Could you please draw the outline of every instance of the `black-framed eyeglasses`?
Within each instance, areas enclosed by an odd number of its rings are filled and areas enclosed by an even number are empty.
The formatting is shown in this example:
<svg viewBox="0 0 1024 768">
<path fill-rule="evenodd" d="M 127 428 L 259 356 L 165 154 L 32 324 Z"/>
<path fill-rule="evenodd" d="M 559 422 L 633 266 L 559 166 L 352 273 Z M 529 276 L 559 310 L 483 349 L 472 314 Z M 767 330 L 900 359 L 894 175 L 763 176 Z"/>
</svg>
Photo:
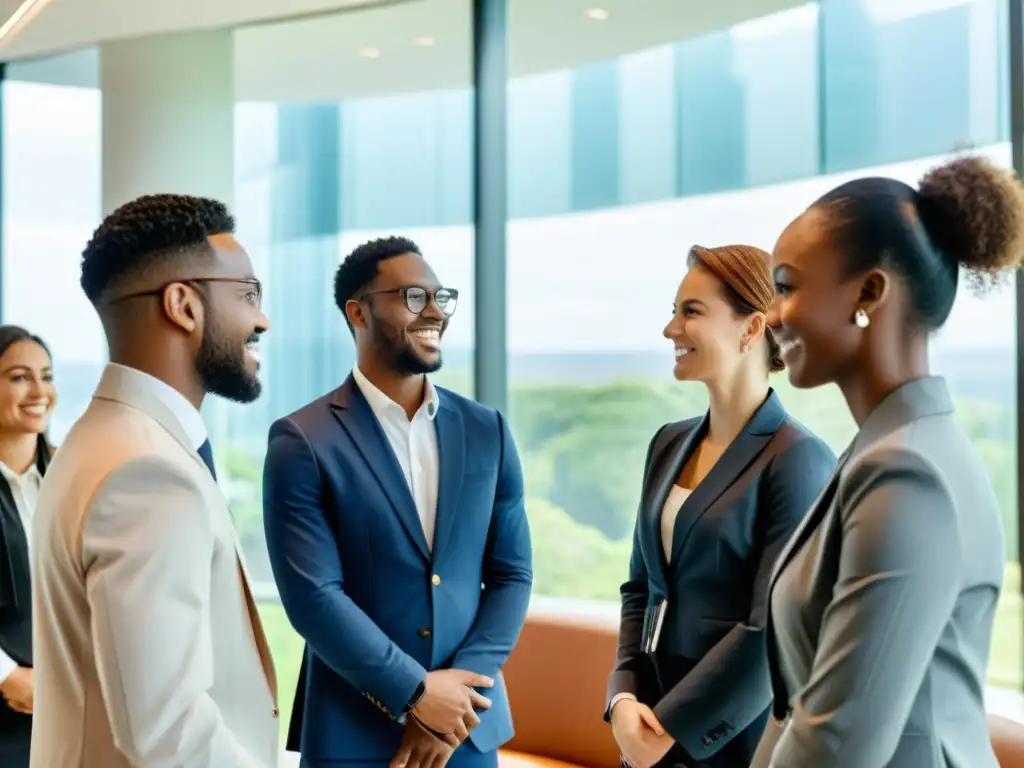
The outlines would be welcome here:
<svg viewBox="0 0 1024 768">
<path fill-rule="evenodd" d="M 233 283 L 249 286 L 254 290 L 246 294 L 246 300 L 255 306 L 260 307 L 262 303 L 262 285 L 259 279 L 254 277 L 248 278 L 239 278 L 223 276 L 209 276 L 205 277 L 199 277 L 183 278 L 171 281 L 157 289 L 132 293 L 112 299 L 109 303 L 115 303 L 133 298 L 147 296 L 160 296 L 169 287 L 177 283 L 192 284 L 216 282 Z"/>
<path fill-rule="evenodd" d="M 447 317 L 452 316 L 456 310 L 459 294 L 458 289 L 446 288 L 442 287 L 432 291 L 420 286 L 409 286 L 397 288 L 378 290 L 365 293 L 360 296 L 360 301 L 369 296 L 383 294 L 398 294 L 402 296 L 409 311 L 417 315 L 422 313 L 427 307 L 432 298 L 440 311 Z"/>
</svg>

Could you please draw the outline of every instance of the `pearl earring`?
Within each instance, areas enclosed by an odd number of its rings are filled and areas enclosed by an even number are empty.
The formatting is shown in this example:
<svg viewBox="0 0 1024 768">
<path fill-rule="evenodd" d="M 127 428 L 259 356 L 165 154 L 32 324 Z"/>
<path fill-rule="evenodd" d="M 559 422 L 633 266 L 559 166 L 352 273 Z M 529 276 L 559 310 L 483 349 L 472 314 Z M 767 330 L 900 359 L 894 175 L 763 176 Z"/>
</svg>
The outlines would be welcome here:
<svg viewBox="0 0 1024 768">
<path fill-rule="evenodd" d="M 858 308 L 854 314 L 854 322 L 859 328 L 863 329 L 868 327 L 870 323 L 870 318 L 863 308 Z"/>
</svg>

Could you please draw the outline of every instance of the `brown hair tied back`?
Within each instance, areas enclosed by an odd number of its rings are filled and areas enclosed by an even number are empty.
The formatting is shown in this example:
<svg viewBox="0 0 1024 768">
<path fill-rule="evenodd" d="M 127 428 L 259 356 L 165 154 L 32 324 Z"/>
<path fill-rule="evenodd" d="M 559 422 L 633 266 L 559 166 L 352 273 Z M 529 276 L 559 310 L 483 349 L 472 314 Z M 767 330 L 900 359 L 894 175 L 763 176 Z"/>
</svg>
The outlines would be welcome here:
<svg viewBox="0 0 1024 768">
<path fill-rule="evenodd" d="M 708 248 L 694 245 L 690 250 L 687 261 L 688 268 L 699 266 L 711 272 L 721 284 L 724 297 L 738 316 L 748 316 L 755 312 L 768 313 L 775 298 L 774 282 L 772 278 L 770 255 L 762 249 L 747 245 L 730 245 Z M 783 371 L 785 366 L 781 358 L 781 350 L 770 328 L 765 328 L 769 371 L 773 373 Z"/>
</svg>

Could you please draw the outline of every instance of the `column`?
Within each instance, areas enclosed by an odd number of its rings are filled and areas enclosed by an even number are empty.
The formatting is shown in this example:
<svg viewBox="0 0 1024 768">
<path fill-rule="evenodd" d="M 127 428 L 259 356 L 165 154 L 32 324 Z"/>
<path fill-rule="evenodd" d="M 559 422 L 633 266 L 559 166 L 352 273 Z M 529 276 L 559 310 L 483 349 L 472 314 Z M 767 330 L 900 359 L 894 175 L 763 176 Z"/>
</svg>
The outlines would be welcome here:
<svg viewBox="0 0 1024 768">
<path fill-rule="evenodd" d="M 104 215 L 121 204 L 145 193 L 181 193 L 212 197 L 231 205 L 234 187 L 233 158 L 234 107 L 232 31 L 228 30 L 206 30 L 194 32 L 155 35 L 105 43 L 100 46 L 100 80 L 102 92 L 102 198 Z"/>
</svg>

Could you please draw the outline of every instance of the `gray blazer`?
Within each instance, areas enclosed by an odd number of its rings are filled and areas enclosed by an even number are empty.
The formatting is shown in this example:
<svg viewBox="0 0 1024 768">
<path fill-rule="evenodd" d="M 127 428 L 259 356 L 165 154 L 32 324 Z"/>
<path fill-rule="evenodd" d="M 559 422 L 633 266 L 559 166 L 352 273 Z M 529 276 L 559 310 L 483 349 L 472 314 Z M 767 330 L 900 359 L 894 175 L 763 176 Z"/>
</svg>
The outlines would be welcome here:
<svg viewBox="0 0 1024 768">
<path fill-rule="evenodd" d="M 774 697 L 773 712 L 751 768 L 998 768 L 987 731 L 983 687 L 996 604 L 1003 578 L 1003 534 L 994 494 L 978 454 L 955 421 L 953 405 L 943 378 L 924 378 L 903 385 L 876 407 L 840 461 L 839 469 L 779 558 L 772 582 L 767 636 Z"/>
</svg>

